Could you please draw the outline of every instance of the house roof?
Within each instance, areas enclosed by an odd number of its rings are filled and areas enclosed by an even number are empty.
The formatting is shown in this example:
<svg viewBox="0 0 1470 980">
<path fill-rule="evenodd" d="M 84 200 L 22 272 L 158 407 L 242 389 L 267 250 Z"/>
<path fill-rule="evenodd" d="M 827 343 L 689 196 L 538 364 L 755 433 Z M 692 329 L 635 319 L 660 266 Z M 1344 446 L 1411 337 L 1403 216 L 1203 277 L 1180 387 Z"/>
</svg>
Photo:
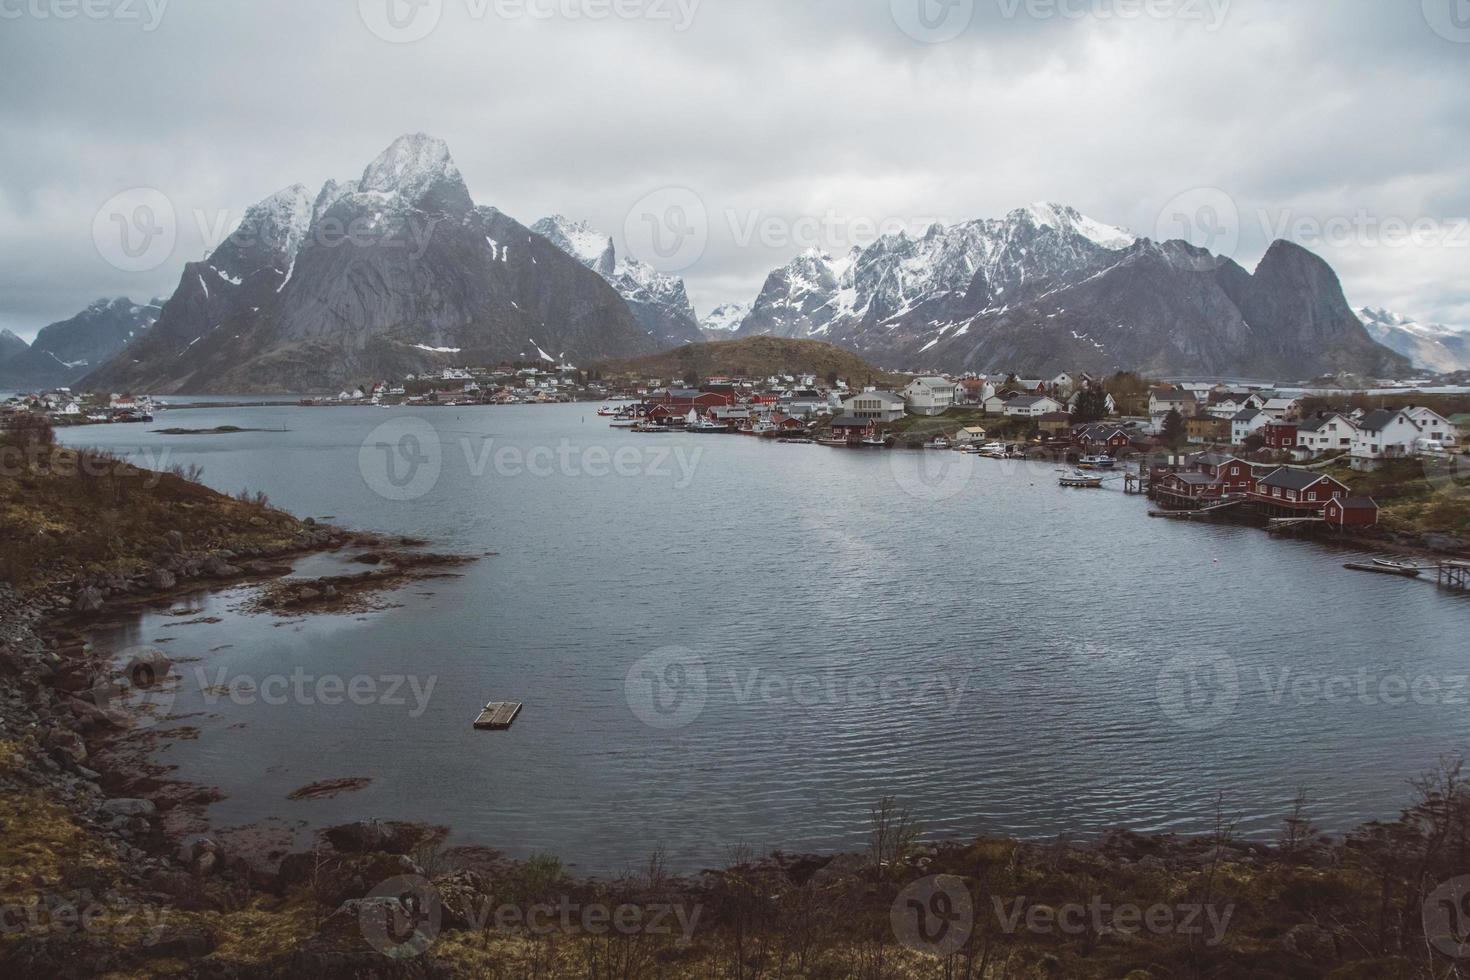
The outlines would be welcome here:
<svg viewBox="0 0 1470 980">
<path fill-rule="evenodd" d="M 1197 486 L 1212 485 L 1216 482 L 1214 478 L 1208 475 L 1199 473 L 1176 473 L 1170 475 L 1187 484 Z"/>
<path fill-rule="evenodd" d="M 862 418 L 852 415 L 845 415 L 834 418 L 830 425 L 833 427 L 866 427 L 873 424 L 875 420 Z"/>
<path fill-rule="evenodd" d="M 1386 428 L 1399 418 L 1401 413 L 1395 410 L 1380 409 L 1368 413 L 1358 423 L 1360 429 L 1370 432 L 1379 432 Z"/>
<path fill-rule="evenodd" d="M 852 395 L 849 401 L 861 398 L 876 398 L 901 406 L 904 402 L 904 398 L 900 395 L 890 391 L 882 390 L 877 390 L 873 391 L 863 392 Z"/>
<path fill-rule="evenodd" d="M 1260 485 L 1300 491 L 1328 478 L 1323 474 L 1301 469 L 1286 467 L 1281 467 L 1260 481 Z"/>
<path fill-rule="evenodd" d="M 1176 403 L 1193 403 L 1198 400 L 1193 393 L 1187 392 L 1174 392 L 1155 392 L 1151 394 L 1151 398 L 1158 401 Z"/>
<path fill-rule="evenodd" d="M 1334 502 L 1340 505 L 1346 510 L 1376 510 L 1380 507 L 1372 497 L 1362 496 L 1339 498 Z"/>
<path fill-rule="evenodd" d="M 1233 422 L 1249 422 L 1263 414 L 1259 409 L 1244 409 L 1231 418 Z"/>
<path fill-rule="evenodd" d="M 1009 400 L 1007 404 L 1010 406 L 1023 407 L 1033 407 L 1044 401 L 1056 401 L 1048 396 L 1038 395 L 1022 396 Z"/>
<path fill-rule="evenodd" d="M 1197 464 L 1207 466 L 1221 466 L 1236 461 L 1236 457 L 1228 454 L 1220 453 L 1203 453 L 1195 461 Z"/>
<path fill-rule="evenodd" d="M 1297 426 L 1300 431 L 1315 432 L 1327 426 L 1334 421 L 1340 419 L 1349 425 L 1356 427 L 1354 423 L 1337 413 L 1319 413 L 1319 414 L 1299 422 Z"/>
<path fill-rule="evenodd" d="M 920 377 L 913 380 L 910 384 L 916 384 L 931 388 L 954 388 L 954 382 L 948 380 L 940 377 Z"/>
</svg>

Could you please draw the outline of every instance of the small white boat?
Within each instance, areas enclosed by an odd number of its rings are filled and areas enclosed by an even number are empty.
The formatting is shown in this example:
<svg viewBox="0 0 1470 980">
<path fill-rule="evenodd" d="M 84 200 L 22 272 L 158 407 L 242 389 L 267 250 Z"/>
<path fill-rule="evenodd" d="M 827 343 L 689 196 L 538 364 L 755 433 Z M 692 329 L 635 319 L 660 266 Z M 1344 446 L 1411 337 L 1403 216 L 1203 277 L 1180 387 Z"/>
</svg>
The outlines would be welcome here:
<svg viewBox="0 0 1470 980">
<path fill-rule="evenodd" d="M 1006 446 L 997 442 L 993 442 L 983 446 L 976 450 L 979 454 L 995 458 L 1004 458 L 1009 454 Z"/>
<path fill-rule="evenodd" d="M 925 443 L 924 448 L 932 450 L 948 450 L 952 448 L 952 443 L 945 437 L 941 436 L 937 436 Z"/>
</svg>

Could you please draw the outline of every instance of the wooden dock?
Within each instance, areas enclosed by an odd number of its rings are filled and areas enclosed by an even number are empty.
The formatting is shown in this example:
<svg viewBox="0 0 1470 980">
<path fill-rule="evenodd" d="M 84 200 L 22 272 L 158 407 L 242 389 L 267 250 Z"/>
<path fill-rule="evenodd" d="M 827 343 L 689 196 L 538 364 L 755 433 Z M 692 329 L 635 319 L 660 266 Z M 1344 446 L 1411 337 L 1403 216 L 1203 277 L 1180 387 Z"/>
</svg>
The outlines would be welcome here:
<svg viewBox="0 0 1470 980">
<path fill-rule="evenodd" d="M 1443 588 L 1460 591 L 1470 590 L 1470 562 L 1452 560 L 1439 563 L 1437 576 L 1439 586 Z"/>
<path fill-rule="evenodd" d="M 474 729 L 485 731 L 502 731 L 509 730 L 523 707 L 522 703 L 514 702 L 492 702 L 487 704 L 474 723 Z"/>
<path fill-rule="evenodd" d="M 1422 570 L 1416 567 L 1409 567 L 1393 565 L 1373 564 L 1350 562 L 1343 566 L 1349 570 L 1411 578 L 1418 578 Z"/>
</svg>

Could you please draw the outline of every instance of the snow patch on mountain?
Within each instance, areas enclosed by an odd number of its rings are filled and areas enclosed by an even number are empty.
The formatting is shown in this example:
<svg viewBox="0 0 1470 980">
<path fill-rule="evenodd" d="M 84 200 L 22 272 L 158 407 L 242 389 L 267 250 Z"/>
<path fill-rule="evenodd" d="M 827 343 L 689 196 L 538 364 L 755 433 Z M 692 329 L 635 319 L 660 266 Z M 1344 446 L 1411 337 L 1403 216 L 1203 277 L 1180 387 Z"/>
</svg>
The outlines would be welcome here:
<svg viewBox="0 0 1470 980">
<path fill-rule="evenodd" d="M 715 308 L 702 320 L 700 325 L 705 334 L 725 334 L 732 333 L 739 328 L 752 309 L 752 303 L 726 303 Z"/>
<path fill-rule="evenodd" d="M 1355 311 L 1369 333 L 1376 341 L 1409 358 L 1416 368 L 1442 373 L 1470 370 L 1470 333 L 1443 325 L 1424 323 L 1387 309 L 1363 307 Z"/>
</svg>

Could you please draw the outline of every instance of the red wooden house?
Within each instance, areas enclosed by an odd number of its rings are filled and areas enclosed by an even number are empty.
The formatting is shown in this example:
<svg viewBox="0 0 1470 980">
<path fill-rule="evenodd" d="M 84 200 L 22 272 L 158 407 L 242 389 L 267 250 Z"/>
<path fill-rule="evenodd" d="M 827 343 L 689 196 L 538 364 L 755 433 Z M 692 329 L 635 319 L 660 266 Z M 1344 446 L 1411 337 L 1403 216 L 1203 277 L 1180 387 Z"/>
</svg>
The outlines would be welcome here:
<svg viewBox="0 0 1470 980">
<path fill-rule="evenodd" d="M 1098 423 L 1080 427 L 1073 435 L 1073 444 L 1090 455 L 1101 454 L 1117 456 L 1131 447 L 1132 439 L 1128 430 L 1116 425 L 1105 423 Z"/>
<path fill-rule="evenodd" d="M 1354 527 L 1372 527 L 1377 525 L 1379 517 L 1379 505 L 1370 497 L 1349 497 L 1345 498 L 1334 498 L 1325 505 L 1323 515 L 1328 524 L 1339 528 Z"/>
<path fill-rule="evenodd" d="M 1215 481 L 1221 495 L 1247 494 L 1255 490 L 1256 480 L 1253 468 L 1249 463 L 1228 455 L 1215 453 L 1207 453 L 1194 460 L 1194 464 L 1200 472 L 1209 476 Z"/>
<path fill-rule="evenodd" d="M 877 420 L 848 415 L 835 418 L 831 424 L 834 438 L 843 439 L 850 445 L 859 445 L 863 439 L 875 437 L 877 433 Z"/>
<path fill-rule="evenodd" d="M 1258 481 L 1250 496 L 1253 501 L 1275 516 L 1308 516 L 1321 515 L 1329 501 L 1348 498 L 1351 494 L 1347 486 L 1332 477 L 1304 469 L 1281 467 Z"/>
<path fill-rule="evenodd" d="M 1295 449 L 1297 445 L 1298 428 L 1294 422 L 1270 422 L 1263 427 L 1262 432 L 1265 441 L 1264 447 L 1273 451 L 1285 452 Z"/>
</svg>

